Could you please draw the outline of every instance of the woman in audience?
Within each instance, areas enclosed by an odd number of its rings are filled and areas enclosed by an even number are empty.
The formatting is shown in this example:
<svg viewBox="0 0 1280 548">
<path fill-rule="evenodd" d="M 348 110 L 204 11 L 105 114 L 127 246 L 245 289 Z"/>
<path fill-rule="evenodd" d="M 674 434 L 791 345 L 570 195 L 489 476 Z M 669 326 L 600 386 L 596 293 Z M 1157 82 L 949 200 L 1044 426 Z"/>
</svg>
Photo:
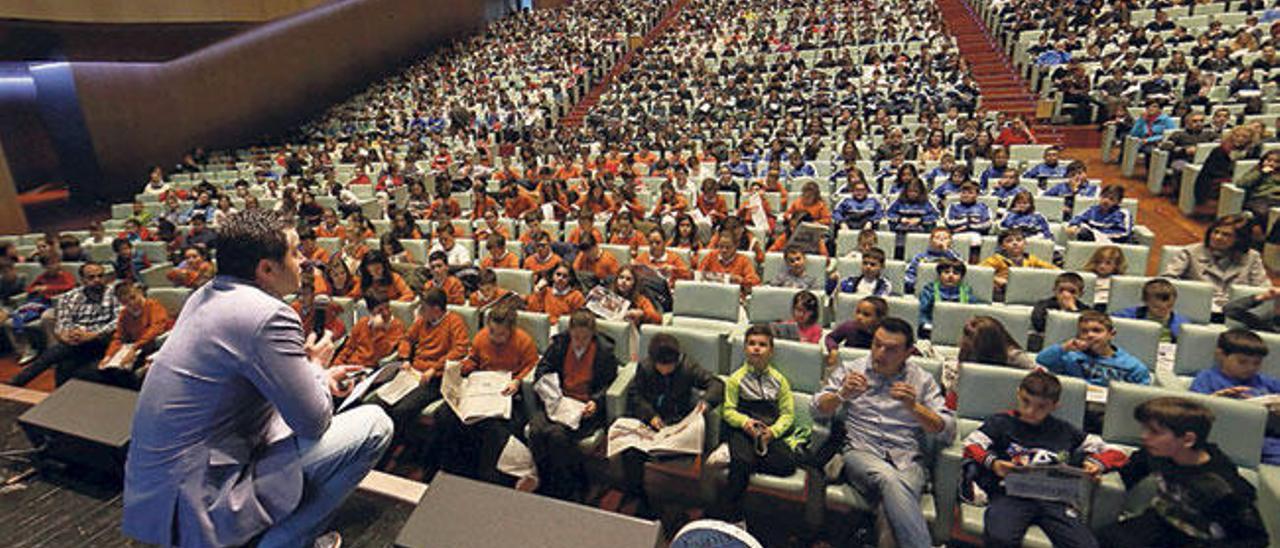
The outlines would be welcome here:
<svg viewBox="0 0 1280 548">
<path fill-rule="evenodd" d="M 546 313 L 551 323 L 556 324 L 560 316 L 572 313 L 585 305 L 585 299 L 581 291 L 576 288 L 578 281 L 573 269 L 567 264 L 560 263 L 541 277 L 537 283 L 532 294 L 525 300 L 528 311 Z"/>
<path fill-rule="evenodd" d="M 375 290 L 380 292 L 389 301 L 409 302 L 415 298 L 402 276 L 393 270 L 388 256 L 380 250 L 374 250 L 368 252 L 362 260 L 359 269 L 360 275 L 358 281 L 359 292 L 365 294 Z"/>
<path fill-rule="evenodd" d="M 965 363 L 976 363 L 988 365 L 997 365 L 1029 370 L 1036 367 L 1033 357 L 1024 351 L 1000 321 L 990 316 L 974 316 L 965 322 L 959 343 L 959 352 L 956 361 L 945 360 L 942 376 L 942 384 L 947 396 L 949 406 L 954 408 L 960 370 Z"/>
<path fill-rule="evenodd" d="M 1214 148 L 1206 159 L 1195 181 L 1195 197 L 1197 207 L 1203 210 L 1211 203 L 1216 204 L 1222 183 L 1231 181 L 1236 160 L 1259 159 L 1261 155 L 1261 138 L 1248 128 L 1243 126 L 1234 128 L 1223 138 L 1219 147 Z"/>
<path fill-rule="evenodd" d="M 1280 243 L 1280 232 L 1274 231 L 1270 234 L 1264 234 L 1270 215 L 1270 208 L 1280 206 L 1280 150 L 1271 150 L 1264 154 L 1260 162 L 1240 179 L 1236 184 L 1245 190 L 1243 209 L 1250 213 L 1251 239 L 1256 242 L 1264 240 L 1268 243 Z"/>
<path fill-rule="evenodd" d="M 650 267 L 667 280 L 670 286 L 674 287 L 676 281 L 682 279 L 692 279 L 690 269 L 683 259 L 676 253 L 668 249 L 666 239 L 661 228 L 656 226 L 648 232 L 648 251 L 640 253 L 633 261 L 634 264 Z"/>
<path fill-rule="evenodd" d="M 339 255 L 335 254 L 328 262 L 323 270 L 324 287 L 317 285 L 316 290 L 318 294 L 329 294 L 335 297 L 355 298 L 360 296 L 360 282 L 351 272 Z"/>
<path fill-rule="evenodd" d="M 1168 262 L 1162 276 L 1181 279 L 1209 282 L 1214 285 L 1213 312 L 1220 313 L 1230 297 L 1231 286 L 1236 285 L 1264 287 L 1270 285 L 1270 279 L 1264 267 L 1261 255 L 1251 248 L 1249 221 L 1242 216 L 1234 215 L 1217 219 L 1207 228 L 1203 241 L 1182 248 L 1176 252 Z"/>
<path fill-rule="evenodd" d="M 628 265 L 621 268 L 614 279 L 612 289 L 614 293 L 628 301 L 631 305 L 624 314 L 624 318 L 638 328 L 643 324 L 661 325 L 662 321 L 662 315 L 652 303 L 649 298 L 642 293 L 637 285 L 637 275 L 634 266 Z"/>
<path fill-rule="evenodd" d="M 890 206 L 886 214 L 890 229 L 896 232 L 930 232 L 935 226 L 940 215 L 938 211 L 930 201 L 924 183 L 918 179 L 913 179 L 908 183 L 900 196 Z"/>
<path fill-rule="evenodd" d="M 1112 245 L 1098 247 L 1080 270 L 1093 273 L 1096 277 L 1094 296 L 1094 308 L 1104 311 L 1109 300 L 1109 291 L 1112 280 L 1112 276 L 1125 274 L 1127 270 L 1127 260 L 1123 252 L 1118 246 Z"/>
</svg>

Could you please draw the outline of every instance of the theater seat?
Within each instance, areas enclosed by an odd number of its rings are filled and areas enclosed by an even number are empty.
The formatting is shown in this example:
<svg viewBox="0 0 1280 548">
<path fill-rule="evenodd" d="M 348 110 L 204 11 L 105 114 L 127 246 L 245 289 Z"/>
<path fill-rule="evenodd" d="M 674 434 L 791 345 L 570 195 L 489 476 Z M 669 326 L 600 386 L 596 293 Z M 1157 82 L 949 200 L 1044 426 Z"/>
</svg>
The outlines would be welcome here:
<svg viewBox="0 0 1280 548">
<path fill-rule="evenodd" d="M 1054 281 L 1063 271 L 1057 270 L 1014 267 L 1009 269 L 1009 280 L 1006 289 L 1005 304 L 1012 304 L 1033 305 L 1037 302 L 1052 296 Z M 1080 300 L 1087 304 L 1093 304 L 1096 275 L 1089 272 L 1076 272 L 1083 278 L 1084 288 Z"/>
</svg>

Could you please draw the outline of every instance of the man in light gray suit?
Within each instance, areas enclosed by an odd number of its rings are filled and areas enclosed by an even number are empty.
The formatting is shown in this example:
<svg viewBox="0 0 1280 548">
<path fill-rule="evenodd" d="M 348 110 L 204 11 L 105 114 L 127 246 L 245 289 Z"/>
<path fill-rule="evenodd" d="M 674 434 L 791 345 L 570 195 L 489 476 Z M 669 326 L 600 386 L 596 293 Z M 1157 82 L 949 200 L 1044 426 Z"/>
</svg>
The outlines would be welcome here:
<svg viewBox="0 0 1280 548">
<path fill-rule="evenodd" d="M 296 230 L 274 212 L 247 210 L 229 217 L 218 232 L 218 276 L 190 295 L 169 338 L 156 356 L 140 392 L 126 467 L 123 532 L 139 540 L 165 546 L 221 546 L 246 544 L 257 537 L 260 547 L 312 546 L 332 513 L 379 459 L 391 438 L 392 422 L 378 406 L 366 405 L 334 416 L 331 395 L 342 397 L 350 389 L 339 382 L 352 366 L 327 367 L 333 353 L 333 342 L 306 337 L 298 315 L 280 299 L 299 288 L 302 262 Z M 340 545 L 340 536 L 329 534 L 322 539 L 327 546 Z"/>
</svg>

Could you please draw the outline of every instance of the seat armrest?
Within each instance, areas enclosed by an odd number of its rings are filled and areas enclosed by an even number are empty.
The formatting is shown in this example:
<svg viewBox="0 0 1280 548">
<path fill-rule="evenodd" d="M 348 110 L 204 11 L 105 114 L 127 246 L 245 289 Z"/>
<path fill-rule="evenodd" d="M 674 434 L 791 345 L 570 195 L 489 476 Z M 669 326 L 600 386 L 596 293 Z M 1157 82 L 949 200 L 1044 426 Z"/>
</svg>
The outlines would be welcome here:
<svg viewBox="0 0 1280 548">
<path fill-rule="evenodd" d="M 954 524 L 955 514 L 958 508 L 958 491 L 962 475 L 963 457 L 963 441 L 957 440 L 939 452 L 935 461 L 932 473 L 934 501 L 936 512 L 935 522 L 933 526 L 933 530 L 944 532 L 944 536 L 949 536 Z M 934 538 L 940 538 L 935 533 Z"/>
<path fill-rule="evenodd" d="M 1231 183 L 1226 183 L 1221 186 L 1217 216 L 1219 218 L 1243 212 L 1245 192 L 1241 187 Z"/>
<path fill-rule="evenodd" d="M 1181 212 L 1185 215 L 1190 215 L 1195 207 L 1195 187 L 1196 181 L 1202 168 L 1201 165 L 1189 164 L 1183 168 L 1182 177 L 1179 187 L 1178 206 Z"/>
<path fill-rule="evenodd" d="M 1158 194 L 1161 190 L 1167 171 L 1170 154 L 1167 150 L 1156 148 L 1152 152 L 1149 164 L 1147 183 L 1148 190 L 1154 194 Z"/>
<path fill-rule="evenodd" d="M 1280 546 L 1280 466 L 1262 464 L 1258 470 L 1258 492 L 1257 507 L 1270 537 L 1270 546 Z"/>
<path fill-rule="evenodd" d="M 1136 137 L 1126 136 L 1124 142 L 1124 146 L 1122 151 L 1121 164 L 1122 175 L 1127 178 L 1131 178 L 1136 168 L 1137 158 L 1142 141 Z"/>
<path fill-rule="evenodd" d="M 635 376 L 638 365 L 634 363 L 630 363 L 618 369 L 617 376 L 606 392 L 606 406 L 607 418 L 610 424 L 625 412 L 626 398 L 626 393 Z"/>
</svg>

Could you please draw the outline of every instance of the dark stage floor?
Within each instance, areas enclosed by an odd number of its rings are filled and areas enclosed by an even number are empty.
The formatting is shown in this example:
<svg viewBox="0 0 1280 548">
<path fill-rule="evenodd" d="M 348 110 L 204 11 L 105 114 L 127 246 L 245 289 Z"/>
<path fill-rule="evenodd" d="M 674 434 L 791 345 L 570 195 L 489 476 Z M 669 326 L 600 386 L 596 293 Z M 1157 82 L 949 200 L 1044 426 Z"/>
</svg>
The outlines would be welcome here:
<svg viewBox="0 0 1280 548">
<path fill-rule="evenodd" d="M 13 548 L 53 548 L 146 546 L 124 537 L 119 529 L 122 510 L 121 487 L 110 480 L 72 469 L 49 471 L 12 485 L 0 485 L 0 544 Z M 343 535 L 345 547 L 389 547 L 414 507 L 369 493 L 357 491 L 344 505 L 333 525 Z M 30 406 L 0 398 L 0 452 L 31 447 L 15 419 Z M 0 484 L 28 468 L 23 464 L 0 459 Z"/>
</svg>

